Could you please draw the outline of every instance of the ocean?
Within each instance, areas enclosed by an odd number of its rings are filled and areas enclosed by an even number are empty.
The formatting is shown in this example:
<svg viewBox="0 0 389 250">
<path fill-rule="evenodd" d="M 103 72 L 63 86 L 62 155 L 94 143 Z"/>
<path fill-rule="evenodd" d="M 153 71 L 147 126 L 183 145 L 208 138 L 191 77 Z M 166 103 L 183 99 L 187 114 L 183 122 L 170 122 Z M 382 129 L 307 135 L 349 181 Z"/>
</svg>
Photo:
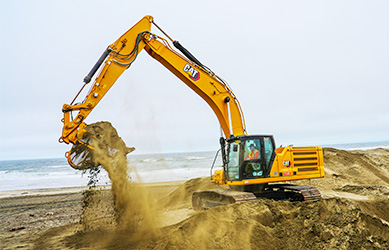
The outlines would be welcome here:
<svg viewBox="0 0 389 250">
<path fill-rule="evenodd" d="M 0 191 L 51 188 L 67 187 L 86 186 L 88 182 L 88 171 L 84 171 L 76 170 L 69 166 L 65 158 L 59 158 L 55 159 L 14 160 L 6 161 L 0 161 Z M 130 171 L 130 178 L 135 181 L 140 182 L 158 182 L 182 180 L 187 180 L 198 177 L 210 175 L 210 169 L 214 159 L 216 152 L 196 152 L 192 153 L 180 153 L 158 154 L 142 155 L 128 154 L 128 164 L 130 169 L 136 171 Z M 103 185 L 111 183 L 106 172 L 103 168 L 99 175 L 98 184 Z M 219 155 L 219 164 L 221 167 L 221 160 Z"/>
<path fill-rule="evenodd" d="M 59 159 L 45 159 L 23 160 L 0 161 L 0 191 L 67 187 L 86 186 L 89 180 L 87 171 L 85 172 L 71 168 L 64 157 Z M 184 180 L 205 176 L 210 176 L 210 170 L 215 157 L 216 152 L 172 153 L 166 154 L 154 154 L 144 155 L 128 154 L 129 168 L 137 170 L 132 172 L 130 178 L 135 181 L 146 182 L 158 182 Z M 378 148 L 389 148 L 389 141 L 383 142 L 357 143 L 348 144 L 324 145 L 322 147 L 332 147 L 344 150 L 364 150 Z M 111 183 L 104 169 L 102 170 L 99 175 L 99 179 L 98 184 L 103 185 Z M 216 168 L 221 166 L 221 159 L 220 154 L 215 163 Z"/>
</svg>

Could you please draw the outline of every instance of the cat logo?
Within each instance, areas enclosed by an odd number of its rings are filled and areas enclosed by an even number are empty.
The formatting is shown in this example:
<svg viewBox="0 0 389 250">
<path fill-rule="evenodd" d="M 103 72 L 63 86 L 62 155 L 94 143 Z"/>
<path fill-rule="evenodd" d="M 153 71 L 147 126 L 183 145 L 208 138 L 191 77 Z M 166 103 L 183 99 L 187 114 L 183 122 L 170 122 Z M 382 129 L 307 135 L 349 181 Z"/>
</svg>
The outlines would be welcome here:
<svg viewBox="0 0 389 250">
<path fill-rule="evenodd" d="M 189 78 L 193 80 L 194 81 L 195 81 L 199 80 L 200 76 L 199 72 L 191 66 L 188 64 L 187 63 L 184 67 L 183 71 L 189 74 Z"/>
<path fill-rule="evenodd" d="M 285 167 L 289 167 L 291 165 L 290 161 L 283 161 L 283 166 Z"/>
</svg>

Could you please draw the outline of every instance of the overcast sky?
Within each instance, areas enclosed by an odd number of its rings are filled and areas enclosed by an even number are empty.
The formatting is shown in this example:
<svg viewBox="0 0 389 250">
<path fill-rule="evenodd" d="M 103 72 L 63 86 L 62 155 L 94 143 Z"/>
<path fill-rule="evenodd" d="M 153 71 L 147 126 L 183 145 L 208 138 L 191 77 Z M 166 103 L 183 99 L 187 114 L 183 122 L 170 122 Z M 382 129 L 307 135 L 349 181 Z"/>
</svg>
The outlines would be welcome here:
<svg viewBox="0 0 389 250">
<path fill-rule="evenodd" d="M 274 134 L 277 145 L 318 145 L 389 140 L 389 1 L 328 0 L 324 1 L 184 1 L 179 0 L 117 1 L 64 1 L 0 0 L 1 53 L 0 72 L 1 94 L 0 160 L 62 157 L 71 146 L 57 143 L 62 131 L 62 104 L 70 103 L 82 85 L 82 81 L 106 47 L 147 14 L 154 16 L 155 22 L 174 39 L 179 41 L 201 61 L 229 83 L 242 105 L 249 134 Z M 217 150 L 220 128 L 216 116 L 203 100 L 144 51 L 131 68 L 127 70 L 89 116 L 85 122 L 111 121 L 128 146 L 136 146 L 136 153 L 155 153 Z M 160 34 L 154 27 L 153 32 Z"/>
</svg>

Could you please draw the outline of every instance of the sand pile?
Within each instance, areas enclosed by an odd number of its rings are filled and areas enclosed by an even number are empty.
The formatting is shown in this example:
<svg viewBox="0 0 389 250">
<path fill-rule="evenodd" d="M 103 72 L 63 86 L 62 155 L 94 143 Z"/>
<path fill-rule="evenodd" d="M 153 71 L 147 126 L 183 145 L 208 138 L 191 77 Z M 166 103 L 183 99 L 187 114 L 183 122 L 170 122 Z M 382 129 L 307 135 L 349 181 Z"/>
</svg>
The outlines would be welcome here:
<svg viewBox="0 0 389 250">
<path fill-rule="evenodd" d="M 141 236 L 135 237 L 130 234 L 95 231 L 68 236 L 62 240 L 68 248 L 103 249 L 264 249 L 389 249 L 389 227 L 387 211 L 389 204 L 388 199 L 379 199 L 372 202 L 360 203 L 343 198 L 329 198 L 316 202 L 302 202 L 274 201 L 265 199 L 252 202 L 239 203 L 215 208 L 205 211 L 192 213 L 190 217 L 183 221 L 173 225 L 160 228 L 157 235 L 153 235 L 146 233 Z M 199 184 L 206 179 L 196 179 Z"/>
<path fill-rule="evenodd" d="M 204 212 L 197 213 L 187 220 L 169 228 L 169 233 L 163 238 L 159 238 L 154 244 L 170 249 L 298 249 L 370 249 L 374 247 L 385 249 L 389 248 L 389 224 L 383 220 L 362 210 L 358 205 L 344 199 L 332 198 L 313 203 L 299 202 L 295 203 L 266 200 L 262 200 L 255 202 L 249 202 L 214 208 Z M 136 247 L 147 249 L 150 245 L 140 244 Z M 389 202 L 381 201 L 383 206 L 388 206 Z"/>
<path fill-rule="evenodd" d="M 216 186 L 209 181 L 211 180 L 207 177 L 203 178 L 198 178 L 192 179 L 186 182 L 171 193 L 165 197 L 162 198 L 158 201 L 159 207 L 165 207 L 170 209 L 191 208 L 192 206 L 192 195 L 194 191 L 201 190 L 205 190 L 218 188 L 219 189 L 227 189 L 227 186 Z"/>
<path fill-rule="evenodd" d="M 389 149 L 378 149 L 363 151 L 347 151 L 330 148 L 324 148 L 324 158 L 326 174 L 335 177 L 335 184 L 344 184 L 344 182 L 353 183 L 357 185 L 371 184 L 380 185 L 388 185 L 389 181 Z"/>
</svg>

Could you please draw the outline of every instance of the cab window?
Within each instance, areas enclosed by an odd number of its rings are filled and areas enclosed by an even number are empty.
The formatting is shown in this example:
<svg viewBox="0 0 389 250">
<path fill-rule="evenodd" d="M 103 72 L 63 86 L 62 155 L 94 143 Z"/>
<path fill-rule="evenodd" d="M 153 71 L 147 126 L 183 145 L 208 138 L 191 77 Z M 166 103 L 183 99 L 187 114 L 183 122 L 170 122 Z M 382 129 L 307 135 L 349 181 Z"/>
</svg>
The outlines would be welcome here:
<svg viewBox="0 0 389 250">
<path fill-rule="evenodd" d="M 265 159 L 266 166 L 269 166 L 270 160 L 271 162 L 271 157 L 274 150 L 272 142 L 270 137 L 264 137 L 264 141 L 265 157 L 264 155 Z"/>
<path fill-rule="evenodd" d="M 244 145 L 244 152 L 243 177 L 246 178 L 256 178 L 261 177 L 263 176 L 263 172 L 261 160 L 261 146 L 260 139 L 252 139 L 250 140 L 246 140 Z"/>
<path fill-rule="evenodd" d="M 261 155 L 260 154 L 260 140 L 258 139 L 253 139 L 251 140 L 247 140 L 245 143 L 245 144 L 244 160 L 249 160 L 260 159 Z"/>
<path fill-rule="evenodd" d="M 238 180 L 239 178 L 239 163 L 240 147 L 239 142 L 232 142 L 230 145 L 229 152 L 228 171 L 227 176 L 228 174 L 228 180 Z"/>
</svg>

